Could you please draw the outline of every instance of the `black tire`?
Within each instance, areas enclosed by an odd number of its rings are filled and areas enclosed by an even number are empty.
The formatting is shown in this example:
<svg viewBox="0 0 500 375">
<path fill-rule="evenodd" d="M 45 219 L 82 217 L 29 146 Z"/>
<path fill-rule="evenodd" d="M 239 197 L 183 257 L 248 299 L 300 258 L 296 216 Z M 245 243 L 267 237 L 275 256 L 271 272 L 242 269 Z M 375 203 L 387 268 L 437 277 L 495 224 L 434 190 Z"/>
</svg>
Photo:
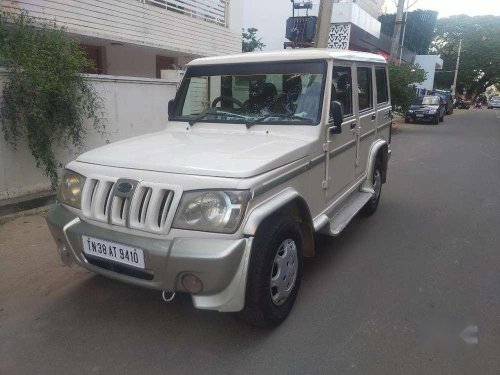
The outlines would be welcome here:
<svg viewBox="0 0 500 375">
<path fill-rule="evenodd" d="M 271 327 L 279 325 L 287 318 L 294 304 L 300 285 L 303 267 L 303 241 L 300 229 L 297 223 L 290 218 L 284 217 L 278 217 L 267 221 L 260 226 L 253 242 L 247 281 L 245 307 L 240 313 L 240 317 L 250 324 L 263 327 Z M 291 239 L 296 245 L 297 263 L 295 280 L 287 298 L 279 305 L 272 300 L 271 279 L 276 268 L 275 259 L 283 243 Z M 284 280 L 291 275 L 287 273 Z"/>
<path fill-rule="evenodd" d="M 410 120 L 409 119 L 405 117 L 404 123 L 410 123 Z"/>
<path fill-rule="evenodd" d="M 443 114 L 439 119 L 440 122 L 443 122 L 444 120 L 444 112 Z"/>
<path fill-rule="evenodd" d="M 439 114 L 433 121 L 432 123 L 435 125 L 438 125 L 440 121 Z"/>
<path fill-rule="evenodd" d="M 373 182 L 374 190 L 376 190 L 376 194 L 368 201 L 362 209 L 361 213 L 366 216 L 370 216 L 374 214 L 377 210 L 382 190 L 382 169 L 381 164 L 378 158 L 374 168 L 373 177 Z M 377 170 L 380 177 L 378 193 L 376 189 L 375 184 L 377 178 Z"/>
</svg>

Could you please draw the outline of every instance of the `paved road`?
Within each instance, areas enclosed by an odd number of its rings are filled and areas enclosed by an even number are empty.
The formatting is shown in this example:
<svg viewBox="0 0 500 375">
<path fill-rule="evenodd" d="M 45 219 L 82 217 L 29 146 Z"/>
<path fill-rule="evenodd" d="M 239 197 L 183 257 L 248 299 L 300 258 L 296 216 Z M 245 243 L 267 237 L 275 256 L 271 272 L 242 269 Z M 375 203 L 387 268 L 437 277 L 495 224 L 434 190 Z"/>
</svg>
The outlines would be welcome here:
<svg viewBox="0 0 500 375">
<path fill-rule="evenodd" d="M 389 182 L 385 185 L 379 210 L 372 218 L 357 218 L 338 239 L 321 238 L 318 257 L 306 263 L 304 280 L 295 308 L 287 321 L 276 330 L 263 330 L 247 326 L 231 315 L 197 311 L 191 308 L 189 299 L 181 298 L 168 305 L 161 301 L 159 293 L 125 285 L 76 269 L 61 268 L 42 218 L 37 216 L 17 219 L 0 227 L 0 374 L 154 374 L 158 373 L 191 374 L 253 373 L 258 374 L 499 374 L 500 365 L 500 112 L 473 109 L 449 115 L 441 125 L 404 125 L 393 139 L 393 158 L 390 164 Z M 467 326 L 469 331 L 467 343 L 459 335 Z"/>
</svg>

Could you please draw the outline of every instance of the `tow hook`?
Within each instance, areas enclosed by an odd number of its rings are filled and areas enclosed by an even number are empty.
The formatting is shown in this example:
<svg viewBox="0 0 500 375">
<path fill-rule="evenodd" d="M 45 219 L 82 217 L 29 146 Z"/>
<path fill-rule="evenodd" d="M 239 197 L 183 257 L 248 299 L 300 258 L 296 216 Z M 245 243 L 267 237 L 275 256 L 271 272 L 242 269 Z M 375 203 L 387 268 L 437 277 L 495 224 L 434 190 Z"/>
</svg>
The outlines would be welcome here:
<svg viewBox="0 0 500 375">
<path fill-rule="evenodd" d="M 166 302 L 170 302 L 174 300 L 176 294 L 175 292 L 171 292 L 163 291 L 162 294 L 162 299 Z"/>
</svg>

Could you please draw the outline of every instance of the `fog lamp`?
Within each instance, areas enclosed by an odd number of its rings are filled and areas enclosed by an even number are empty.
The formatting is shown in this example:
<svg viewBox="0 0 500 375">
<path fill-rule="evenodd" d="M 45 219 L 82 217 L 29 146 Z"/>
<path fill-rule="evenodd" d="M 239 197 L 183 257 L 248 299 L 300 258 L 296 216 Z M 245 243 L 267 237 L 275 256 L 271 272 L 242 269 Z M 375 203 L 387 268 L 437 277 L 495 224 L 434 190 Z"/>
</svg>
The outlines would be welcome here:
<svg viewBox="0 0 500 375">
<path fill-rule="evenodd" d="M 203 285 L 201 280 L 196 276 L 192 274 L 186 274 L 182 277 L 181 281 L 183 286 L 189 293 L 196 294 L 201 292 L 203 288 Z"/>
</svg>

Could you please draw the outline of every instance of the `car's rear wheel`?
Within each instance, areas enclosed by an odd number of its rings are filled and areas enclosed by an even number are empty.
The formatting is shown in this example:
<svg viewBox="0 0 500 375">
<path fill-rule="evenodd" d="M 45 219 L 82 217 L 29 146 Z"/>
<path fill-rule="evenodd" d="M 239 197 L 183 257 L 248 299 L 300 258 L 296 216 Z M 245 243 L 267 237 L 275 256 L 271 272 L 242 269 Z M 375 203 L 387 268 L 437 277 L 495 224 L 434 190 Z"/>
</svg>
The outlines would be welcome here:
<svg viewBox="0 0 500 375">
<path fill-rule="evenodd" d="M 264 223 L 259 229 L 253 243 L 247 282 L 245 306 L 240 315 L 244 320 L 254 325 L 266 327 L 277 326 L 285 320 L 291 311 L 299 289 L 303 265 L 303 242 L 299 226 L 292 218 L 284 217 L 278 217 Z"/>
<path fill-rule="evenodd" d="M 372 188 L 373 186 L 374 193 L 371 199 L 365 205 L 361 211 L 363 215 L 369 216 L 373 215 L 377 210 L 381 194 L 382 188 L 382 171 L 381 164 L 379 160 L 377 160 L 373 173 Z"/>
</svg>

